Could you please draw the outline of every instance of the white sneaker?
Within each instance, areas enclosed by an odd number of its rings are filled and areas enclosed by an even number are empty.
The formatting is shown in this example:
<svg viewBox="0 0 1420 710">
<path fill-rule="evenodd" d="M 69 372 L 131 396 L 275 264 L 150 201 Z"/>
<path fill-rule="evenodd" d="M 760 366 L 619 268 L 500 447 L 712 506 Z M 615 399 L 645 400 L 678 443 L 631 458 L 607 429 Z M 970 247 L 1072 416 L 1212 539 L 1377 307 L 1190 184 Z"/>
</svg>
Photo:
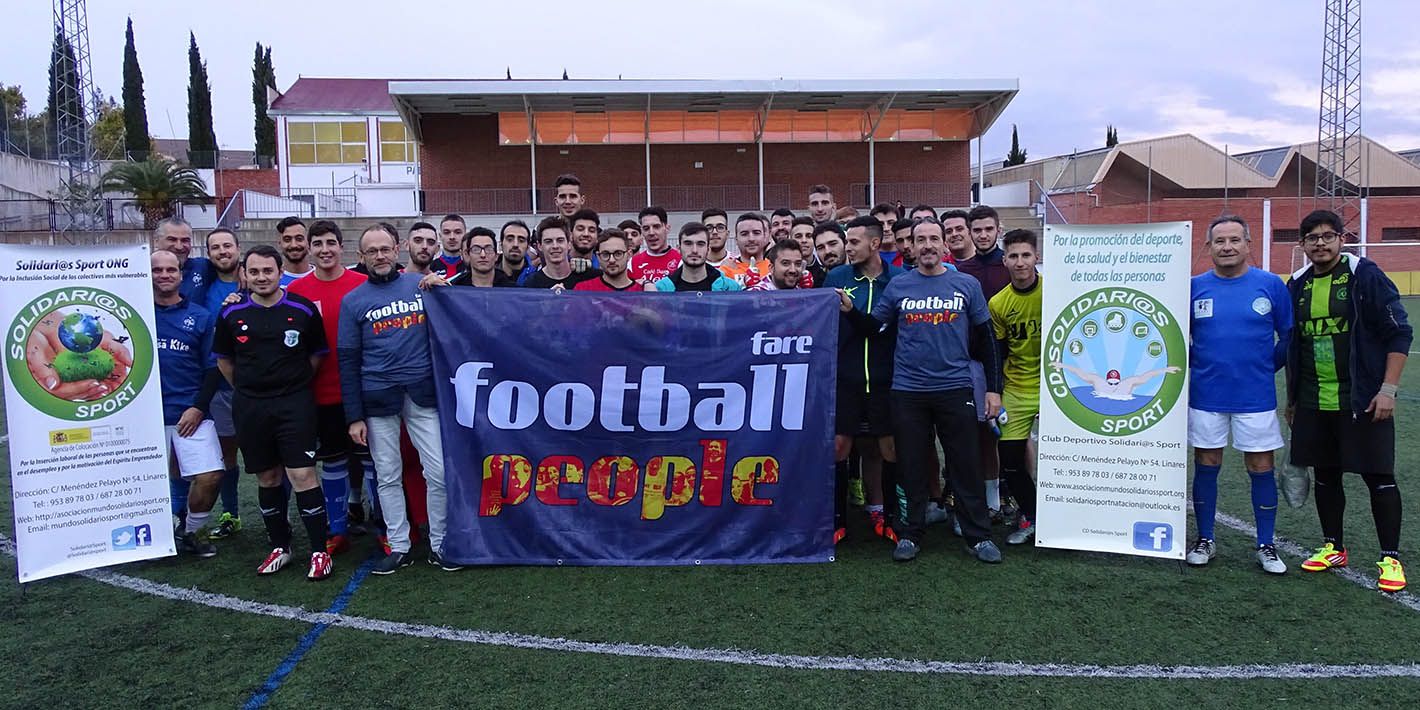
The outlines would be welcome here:
<svg viewBox="0 0 1420 710">
<path fill-rule="evenodd" d="M 288 549 L 282 548 L 274 548 L 271 552 L 258 568 L 257 575 L 269 575 L 274 574 L 284 568 L 291 561 L 291 555 Z"/>
<path fill-rule="evenodd" d="M 1286 573 L 1287 567 L 1278 555 L 1273 545 L 1260 545 L 1256 551 L 1256 558 L 1260 567 L 1266 572 L 1270 574 L 1281 575 Z"/>
<path fill-rule="evenodd" d="M 941 507 L 934 501 L 929 503 L 925 515 L 925 520 L 926 524 L 931 525 L 941 523 L 947 521 L 949 516 L 948 511 Z"/>
<path fill-rule="evenodd" d="M 1203 538 L 1199 538 L 1187 552 L 1185 560 L 1187 564 L 1194 566 L 1200 566 L 1207 565 L 1216 555 L 1216 543 L 1211 539 Z"/>
</svg>

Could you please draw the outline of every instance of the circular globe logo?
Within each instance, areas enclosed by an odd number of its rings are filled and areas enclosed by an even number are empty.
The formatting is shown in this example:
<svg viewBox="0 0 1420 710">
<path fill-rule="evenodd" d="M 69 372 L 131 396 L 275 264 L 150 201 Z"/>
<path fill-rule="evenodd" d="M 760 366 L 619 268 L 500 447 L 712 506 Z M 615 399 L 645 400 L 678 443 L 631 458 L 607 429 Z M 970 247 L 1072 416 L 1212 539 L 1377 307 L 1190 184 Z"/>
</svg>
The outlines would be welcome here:
<svg viewBox="0 0 1420 710">
<path fill-rule="evenodd" d="M 134 401 L 151 374 L 153 365 L 152 336 L 138 311 L 119 297 L 100 289 L 76 286 L 47 292 L 25 305 L 6 330 L 6 369 L 19 395 L 35 409 L 60 419 L 83 421 L 117 412 Z"/>
<path fill-rule="evenodd" d="M 1126 288 L 1106 288 L 1085 293 L 1069 303 L 1046 332 L 1044 376 L 1052 400 L 1071 421 L 1087 431 L 1106 436 L 1125 436 L 1145 431 L 1162 420 L 1177 403 L 1183 389 L 1187 359 L 1185 341 L 1177 321 L 1161 303 L 1145 292 Z M 1103 330 L 1096 325 L 1097 320 L 1105 323 Z"/>
</svg>

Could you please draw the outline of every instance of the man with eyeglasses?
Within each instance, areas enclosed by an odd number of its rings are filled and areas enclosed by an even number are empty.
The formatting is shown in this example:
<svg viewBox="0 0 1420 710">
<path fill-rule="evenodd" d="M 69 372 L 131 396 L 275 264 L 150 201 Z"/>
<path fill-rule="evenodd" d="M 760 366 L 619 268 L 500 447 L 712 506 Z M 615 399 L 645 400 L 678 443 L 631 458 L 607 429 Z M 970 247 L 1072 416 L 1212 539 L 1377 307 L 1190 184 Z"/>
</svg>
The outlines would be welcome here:
<svg viewBox="0 0 1420 710">
<path fill-rule="evenodd" d="M 1287 416 L 1292 429 L 1291 464 L 1314 468 L 1314 495 L 1324 543 L 1302 566 L 1303 571 L 1319 572 L 1348 565 L 1343 535 L 1345 504 L 1342 471 L 1359 474 L 1367 487 L 1380 546 L 1378 590 L 1393 594 L 1407 586 L 1399 553 L 1402 507 L 1395 477 L 1395 410 L 1399 384 L 1414 335 L 1395 285 L 1372 260 L 1343 252 L 1344 223 L 1336 213 L 1320 209 L 1307 215 L 1300 224 L 1301 243 L 1310 263 L 1295 273 L 1288 285 L 1295 319 L 1287 355 Z"/>
<path fill-rule="evenodd" d="M 718 269 L 732 258 L 727 248 L 729 233 L 728 215 L 725 210 L 717 207 L 712 207 L 702 211 L 701 222 L 707 231 L 709 242 L 708 252 L 706 262 L 710 267 Z"/>
<path fill-rule="evenodd" d="M 515 219 L 507 222 L 501 227 L 499 240 L 502 250 L 502 258 L 498 260 L 498 270 L 518 285 L 522 285 L 527 278 L 537 270 L 528 257 L 531 231 L 525 222 Z"/>
<path fill-rule="evenodd" d="M 600 235 L 596 253 L 602 266 L 602 272 L 599 278 L 586 280 L 576 285 L 573 290 L 580 291 L 617 292 L 633 290 L 637 285 L 627 273 L 630 258 L 629 247 L 623 233 L 618 228 L 609 228 Z"/>
<path fill-rule="evenodd" d="M 445 283 L 438 275 L 426 276 L 422 285 L 426 287 L 442 285 L 459 285 L 479 287 L 510 287 L 518 285 L 513 279 L 497 268 L 498 254 L 495 240 L 496 236 L 491 229 L 482 226 L 472 228 L 464 238 L 461 250 L 461 258 L 465 268 Z"/>
</svg>

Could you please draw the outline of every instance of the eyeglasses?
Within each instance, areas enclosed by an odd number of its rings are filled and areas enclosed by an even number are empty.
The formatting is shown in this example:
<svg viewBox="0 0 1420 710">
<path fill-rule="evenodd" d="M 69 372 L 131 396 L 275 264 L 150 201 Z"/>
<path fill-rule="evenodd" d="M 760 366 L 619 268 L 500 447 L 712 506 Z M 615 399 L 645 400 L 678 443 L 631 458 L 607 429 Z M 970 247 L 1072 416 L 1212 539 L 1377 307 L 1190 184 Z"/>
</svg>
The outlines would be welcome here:
<svg viewBox="0 0 1420 710">
<path fill-rule="evenodd" d="M 1305 245 L 1314 245 L 1319 243 L 1328 244 L 1335 242 L 1339 237 L 1338 233 L 1334 232 L 1325 232 L 1317 234 L 1310 234 L 1303 237 L 1301 241 Z"/>
<path fill-rule="evenodd" d="M 711 225 L 706 225 L 707 232 L 728 232 L 728 225 L 720 224 L 715 224 Z"/>
<path fill-rule="evenodd" d="M 392 247 L 380 247 L 367 249 L 363 253 L 366 257 L 387 256 L 396 253 L 396 249 Z"/>
<path fill-rule="evenodd" d="M 474 245 L 468 247 L 469 254 L 476 254 L 481 255 L 485 254 L 496 253 L 493 246 Z"/>
<path fill-rule="evenodd" d="M 619 260 L 626 257 L 628 253 L 626 250 L 618 250 L 616 251 L 598 251 L 597 254 L 602 260 L 613 259 Z"/>
</svg>

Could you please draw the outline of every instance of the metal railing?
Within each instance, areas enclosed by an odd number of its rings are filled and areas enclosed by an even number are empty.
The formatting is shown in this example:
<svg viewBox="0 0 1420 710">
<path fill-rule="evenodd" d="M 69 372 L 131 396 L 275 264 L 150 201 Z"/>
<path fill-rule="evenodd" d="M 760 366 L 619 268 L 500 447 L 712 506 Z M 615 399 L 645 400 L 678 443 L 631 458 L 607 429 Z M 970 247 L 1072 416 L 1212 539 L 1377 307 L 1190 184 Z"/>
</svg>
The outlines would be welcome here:
<svg viewBox="0 0 1420 710">
<path fill-rule="evenodd" d="M 466 215 L 495 214 L 531 214 L 532 192 L 530 188 L 471 188 L 467 189 L 435 189 L 422 191 L 423 201 L 422 211 L 426 213 L 450 213 Z M 547 190 L 539 193 L 539 206 L 545 211 L 552 210 L 551 191 Z"/>
<path fill-rule="evenodd" d="M 279 190 L 279 194 L 271 194 L 244 189 L 239 191 L 241 196 L 241 216 L 245 218 L 262 219 L 279 218 L 294 215 L 313 218 L 332 217 L 356 217 L 356 187 L 321 187 L 316 188 L 286 188 Z"/>
<path fill-rule="evenodd" d="M 877 203 L 901 203 L 908 209 L 920 204 L 930 205 L 940 207 L 960 204 L 961 200 L 959 196 L 954 194 L 961 186 L 935 182 L 875 182 L 874 196 Z M 868 199 L 869 183 L 850 183 L 851 205 L 862 210 L 871 209 Z"/>
<path fill-rule="evenodd" d="M 144 214 L 132 199 L 106 198 L 100 200 L 92 212 L 97 218 L 93 223 L 75 223 L 65 204 L 57 200 L 37 199 L 0 199 L 0 232 L 40 232 L 139 230 L 146 228 Z M 181 203 L 173 202 L 167 208 L 168 214 L 177 213 Z"/>
<path fill-rule="evenodd" d="M 759 184 L 744 185 L 651 186 L 650 202 L 671 211 L 699 211 L 711 207 L 719 207 L 728 211 L 759 209 Z M 618 207 L 620 212 L 636 212 L 646 206 L 646 191 L 644 186 L 631 187 L 625 186 L 618 189 Z M 766 208 L 788 205 L 790 198 L 790 187 L 786 184 L 764 184 L 764 203 Z"/>
</svg>

